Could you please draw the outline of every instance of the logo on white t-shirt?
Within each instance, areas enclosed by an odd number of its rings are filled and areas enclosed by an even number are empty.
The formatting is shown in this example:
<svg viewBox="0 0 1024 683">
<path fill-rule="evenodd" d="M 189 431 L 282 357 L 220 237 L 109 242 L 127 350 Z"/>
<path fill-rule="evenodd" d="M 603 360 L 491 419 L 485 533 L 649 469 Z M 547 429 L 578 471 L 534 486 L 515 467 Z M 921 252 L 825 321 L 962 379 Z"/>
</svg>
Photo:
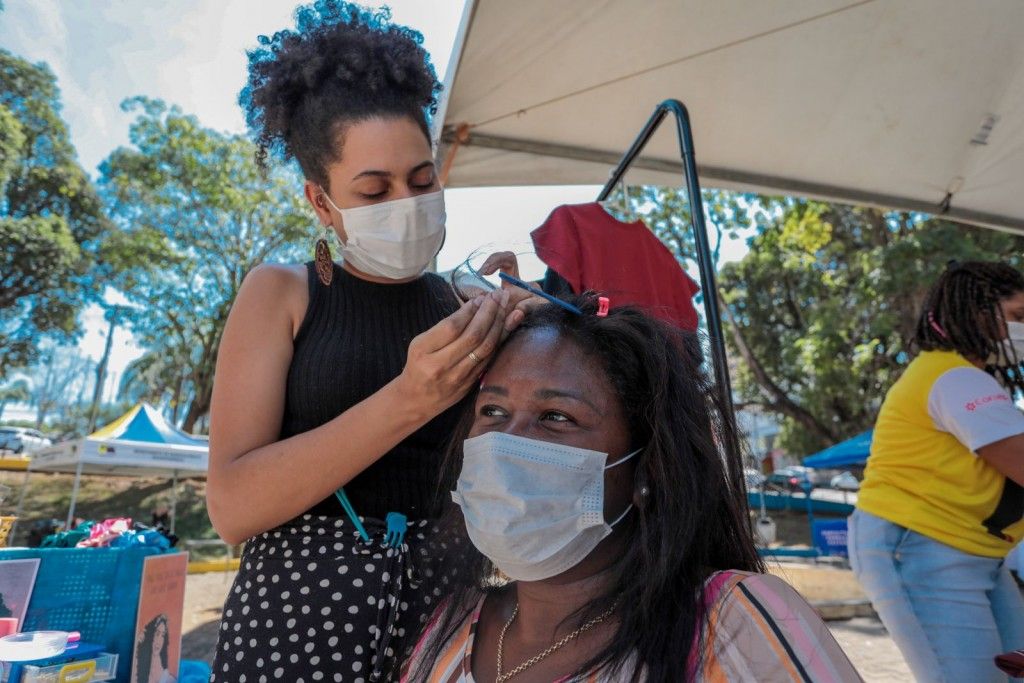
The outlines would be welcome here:
<svg viewBox="0 0 1024 683">
<path fill-rule="evenodd" d="M 977 408 L 993 402 L 1010 402 L 1010 397 L 1004 393 L 999 393 L 981 397 L 971 401 L 965 404 L 966 411 L 973 412 L 978 409 Z"/>
</svg>

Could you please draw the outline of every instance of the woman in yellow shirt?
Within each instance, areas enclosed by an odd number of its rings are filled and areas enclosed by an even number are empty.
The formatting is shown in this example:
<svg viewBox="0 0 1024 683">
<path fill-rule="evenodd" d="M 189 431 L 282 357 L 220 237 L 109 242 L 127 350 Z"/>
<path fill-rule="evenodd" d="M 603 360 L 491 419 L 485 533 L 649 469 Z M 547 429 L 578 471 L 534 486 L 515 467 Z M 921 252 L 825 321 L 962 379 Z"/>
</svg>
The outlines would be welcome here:
<svg viewBox="0 0 1024 683">
<path fill-rule="evenodd" d="M 1013 404 L 1013 394 L 1024 392 L 1020 363 L 1024 358 L 1024 275 L 1006 264 L 985 262 L 952 263 L 928 293 L 918 324 L 915 340 L 921 351 L 886 396 L 875 427 L 871 453 L 855 513 L 850 517 L 850 556 L 854 571 L 919 681 L 1007 681 L 992 661 L 997 653 L 1024 647 L 1024 601 L 1003 560 L 1024 534 L 1024 415 Z"/>
</svg>

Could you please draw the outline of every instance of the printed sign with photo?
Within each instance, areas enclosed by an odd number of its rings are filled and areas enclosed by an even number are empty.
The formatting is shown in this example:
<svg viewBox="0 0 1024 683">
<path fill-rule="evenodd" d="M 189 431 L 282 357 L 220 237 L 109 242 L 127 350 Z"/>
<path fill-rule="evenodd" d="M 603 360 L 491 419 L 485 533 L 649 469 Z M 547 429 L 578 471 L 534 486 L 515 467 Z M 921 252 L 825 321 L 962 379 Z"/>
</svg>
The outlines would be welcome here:
<svg viewBox="0 0 1024 683">
<path fill-rule="evenodd" d="M 37 573 L 40 563 L 40 558 L 29 559 L 7 560 L 0 562 L 0 618 L 16 618 L 19 629 L 23 623 L 32 593 Z"/>
<path fill-rule="evenodd" d="M 132 665 L 131 683 L 176 683 L 178 675 L 181 647 L 183 613 L 188 553 L 175 553 L 145 558 L 136 625 L 135 647 Z"/>
</svg>

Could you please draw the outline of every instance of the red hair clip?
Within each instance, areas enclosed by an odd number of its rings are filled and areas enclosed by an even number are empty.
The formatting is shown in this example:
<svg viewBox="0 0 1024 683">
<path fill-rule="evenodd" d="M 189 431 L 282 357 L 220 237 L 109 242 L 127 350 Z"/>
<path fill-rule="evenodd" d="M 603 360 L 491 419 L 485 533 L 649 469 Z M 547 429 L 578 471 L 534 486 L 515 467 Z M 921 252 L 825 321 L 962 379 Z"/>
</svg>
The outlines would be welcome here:
<svg viewBox="0 0 1024 683">
<path fill-rule="evenodd" d="M 610 306 L 610 301 L 608 297 L 603 297 L 598 297 L 598 310 L 596 313 L 597 317 L 606 317 L 608 314 Z"/>
</svg>

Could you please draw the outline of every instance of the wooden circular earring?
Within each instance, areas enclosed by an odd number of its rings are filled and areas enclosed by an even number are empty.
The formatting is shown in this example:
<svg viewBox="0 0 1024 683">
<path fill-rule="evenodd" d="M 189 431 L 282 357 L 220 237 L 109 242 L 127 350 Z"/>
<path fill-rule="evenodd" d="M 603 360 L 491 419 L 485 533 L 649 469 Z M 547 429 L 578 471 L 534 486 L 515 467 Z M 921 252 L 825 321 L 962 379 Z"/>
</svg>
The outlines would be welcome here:
<svg viewBox="0 0 1024 683">
<path fill-rule="evenodd" d="M 315 244 L 315 253 L 314 257 L 315 267 L 319 281 L 325 286 L 330 286 L 333 279 L 333 260 L 328 242 L 329 228 L 325 228 L 324 235 L 319 238 Z"/>
</svg>

